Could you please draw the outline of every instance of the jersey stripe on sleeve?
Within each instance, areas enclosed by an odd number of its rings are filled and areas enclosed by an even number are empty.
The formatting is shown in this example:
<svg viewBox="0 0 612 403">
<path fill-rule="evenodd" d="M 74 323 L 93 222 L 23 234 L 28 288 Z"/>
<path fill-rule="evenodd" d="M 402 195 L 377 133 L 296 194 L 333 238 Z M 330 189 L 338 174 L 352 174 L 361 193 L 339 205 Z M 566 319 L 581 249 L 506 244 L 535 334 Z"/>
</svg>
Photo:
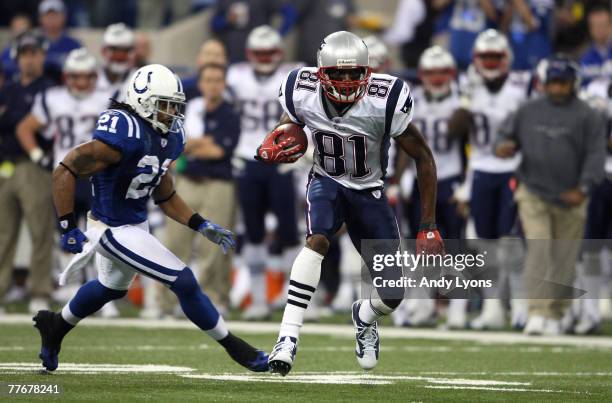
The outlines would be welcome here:
<svg viewBox="0 0 612 403">
<path fill-rule="evenodd" d="M 295 69 L 290 73 L 286 82 L 285 91 L 285 103 L 287 107 L 288 112 L 290 113 L 293 120 L 303 124 L 303 123 L 297 116 L 294 104 L 293 97 L 293 92 L 299 69 Z"/>
<path fill-rule="evenodd" d="M 403 85 L 403 81 L 397 78 L 392 87 L 387 101 L 385 113 L 385 136 L 389 135 L 394 114 L 399 98 Z"/>
</svg>

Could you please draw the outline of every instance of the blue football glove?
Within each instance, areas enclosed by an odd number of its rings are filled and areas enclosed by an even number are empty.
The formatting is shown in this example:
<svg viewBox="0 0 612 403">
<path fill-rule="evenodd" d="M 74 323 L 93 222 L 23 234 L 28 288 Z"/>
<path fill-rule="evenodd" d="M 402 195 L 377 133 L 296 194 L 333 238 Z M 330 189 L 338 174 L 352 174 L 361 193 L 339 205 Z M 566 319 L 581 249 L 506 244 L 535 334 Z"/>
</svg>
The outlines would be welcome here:
<svg viewBox="0 0 612 403">
<path fill-rule="evenodd" d="M 234 248 L 236 243 L 235 244 L 234 234 L 230 231 L 218 225 L 207 220 L 206 220 L 198 227 L 198 232 L 202 233 L 207 239 L 214 243 L 219 245 L 222 249 L 224 254 L 227 254 L 227 251 Z"/>
<path fill-rule="evenodd" d="M 83 243 L 88 241 L 88 239 L 82 231 L 78 228 L 74 228 L 69 231 L 61 235 L 61 247 L 64 251 L 69 253 L 76 254 L 82 252 L 83 248 Z"/>
</svg>

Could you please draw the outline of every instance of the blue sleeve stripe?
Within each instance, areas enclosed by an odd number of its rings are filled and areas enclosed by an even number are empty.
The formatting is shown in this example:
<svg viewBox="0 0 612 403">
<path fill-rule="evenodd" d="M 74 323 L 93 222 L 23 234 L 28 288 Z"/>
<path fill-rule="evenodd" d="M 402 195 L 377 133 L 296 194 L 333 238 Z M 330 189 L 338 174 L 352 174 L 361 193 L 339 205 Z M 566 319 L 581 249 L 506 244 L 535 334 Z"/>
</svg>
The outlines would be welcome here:
<svg viewBox="0 0 612 403">
<path fill-rule="evenodd" d="M 133 137 L 133 122 L 130 118 L 128 114 L 120 110 L 117 110 L 118 113 L 124 117 L 128 124 L 128 130 L 127 137 L 129 138 Z"/>
<path fill-rule="evenodd" d="M 47 92 L 45 89 L 42 93 L 41 98 L 43 110 L 44 111 L 47 122 L 48 123 L 52 122 L 51 121 L 51 118 L 47 102 Z"/>
<path fill-rule="evenodd" d="M 397 78 L 392 87 L 387 101 L 385 115 L 385 136 L 389 135 L 391 129 L 392 121 L 397 104 L 399 100 L 400 93 L 403 86 L 403 81 Z"/>
<path fill-rule="evenodd" d="M 286 82 L 285 91 L 285 103 L 287 108 L 293 119 L 301 124 L 303 124 L 296 114 L 296 112 L 293 100 L 293 92 L 299 69 L 295 69 L 290 73 Z"/>
</svg>

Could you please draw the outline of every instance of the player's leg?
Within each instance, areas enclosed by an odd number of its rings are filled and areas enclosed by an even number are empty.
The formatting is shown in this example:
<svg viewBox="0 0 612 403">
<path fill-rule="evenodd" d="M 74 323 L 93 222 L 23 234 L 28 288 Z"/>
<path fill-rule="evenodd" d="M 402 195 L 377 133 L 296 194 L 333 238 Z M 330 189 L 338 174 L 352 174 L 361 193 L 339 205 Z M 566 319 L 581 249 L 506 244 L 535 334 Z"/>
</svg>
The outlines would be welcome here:
<svg viewBox="0 0 612 403">
<path fill-rule="evenodd" d="M 267 292 L 266 275 L 267 249 L 264 243 L 265 231 L 265 219 L 267 195 L 266 187 L 271 185 L 266 177 L 267 167 L 258 162 L 245 162 L 246 166 L 238 178 L 238 193 L 240 206 L 246 230 L 246 241 L 241 253 L 249 269 L 251 280 L 251 288 L 252 304 L 243 314 L 244 319 L 250 320 L 263 319 L 269 316 L 270 311 L 266 300 Z"/>
<path fill-rule="evenodd" d="M 121 298 L 126 295 L 130 283 L 134 275 L 133 270 L 114 264 L 112 260 L 96 253 L 96 265 L 98 269 L 98 279 L 91 280 L 81 286 L 74 297 L 64 306 L 60 313 L 56 313 L 44 310 L 38 312 L 34 318 L 35 324 L 41 334 L 42 346 L 39 357 L 47 370 L 52 371 L 58 367 L 58 356 L 61 349 L 61 344 L 67 333 L 71 330 L 83 319 L 95 313 L 110 301 Z"/>
<path fill-rule="evenodd" d="M 503 326 L 503 317 L 504 313 L 498 293 L 499 275 L 499 268 L 497 264 L 497 255 L 496 240 L 499 236 L 499 229 L 500 199 L 500 180 L 498 174 L 478 171 L 475 170 L 470 201 L 470 210 L 478 239 L 475 243 L 480 251 L 487 251 L 488 261 L 487 279 L 492 280 L 492 287 L 482 290 L 483 298 L 483 306 L 480 315 L 470 321 L 470 327 L 476 329 L 496 329 Z"/>
<path fill-rule="evenodd" d="M 320 277 L 322 260 L 327 253 L 329 246 L 329 240 L 341 226 L 343 219 L 343 210 L 340 203 L 338 190 L 340 186 L 334 181 L 328 178 L 311 176 L 307 189 L 307 205 L 306 209 L 307 235 L 306 246 L 300 251 L 293 264 L 290 276 L 287 303 L 284 312 L 277 342 L 270 356 L 270 366 L 272 371 L 286 375 L 292 367 L 296 352 L 300 329 L 303 324 L 305 313 L 317 287 Z"/>
<path fill-rule="evenodd" d="M 270 249 L 269 269 L 282 277 L 287 278 L 291 267 L 294 260 L 301 249 L 298 233 L 297 204 L 293 171 L 280 173 L 276 166 L 270 175 L 267 199 L 269 204 L 270 209 L 276 218 L 277 224 L 275 232 L 275 239 Z M 283 307 L 286 301 L 282 296 L 279 301 L 275 301 L 273 305 L 277 307 Z M 283 289 L 283 293 L 287 293 L 288 289 Z"/>
<path fill-rule="evenodd" d="M 383 281 L 388 280 L 400 280 L 403 274 L 401 269 L 396 266 L 385 267 L 380 271 L 373 271 L 373 260 L 375 254 L 393 255 L 400 249 L 400 237 L 399 230 L 395 216 L 383 192 L 379 190 L 369 191 L 355 191 L 344 188 L 344 194 L 346 215 L 345 219 L 348 232 L 355 246 L 369 270 L 370 277 L 374 281 L 375 277 L 381 277 Z M 352 318 L 356 333 L 356 354 L 358 362 L 363 369 L 371 369 L 378 363 L 379 341 L 377 326 L 378 319 L 393 312 L 402 302 L 405 291 L 403 287 L 383 287 L 373 287 L 369 296 L 354 303 L 352 309 Z M 362 244 L 362 240 L 370 240 L 368 245 Z"/>
<path fill-rule="evenodd" d="M 266 354 L 254 348 L 229 332 L 223 319 L 212 302 L 202 290 L 190 268 L 168 250 L 153 236 L 141 228 L 130 226 L 106 231 L 100 241 L 99 249 L 110 258 L 117 262 L 121 262 L 135 270 L 166 285 L 176 294 L 181 307 L 187 318 L 223 346 L 231 357 L 239 364 L 253 371 L 267 371 L 268 367 Z"/>
<path fill-rule="evenodd" d="M 597 332 L 601 322 L 601 317 L 599 306 L 602 266 L 601 257 L 604 241 L 607 237 L 612 215 L 609 206 L 612 201 L 612 197 L 606 197 L 606 189 L 612 195 L 612 182 L 606 180 L 593 190 L 588 207 L 584 246 L 582 256 L 582 268 L 577 273 L 578 287 L 586 290 L 587 294 L 581 299 L 581 303 L 578 321 L 574 329 L 576 333 L 582 334 Z"/>
</svg>

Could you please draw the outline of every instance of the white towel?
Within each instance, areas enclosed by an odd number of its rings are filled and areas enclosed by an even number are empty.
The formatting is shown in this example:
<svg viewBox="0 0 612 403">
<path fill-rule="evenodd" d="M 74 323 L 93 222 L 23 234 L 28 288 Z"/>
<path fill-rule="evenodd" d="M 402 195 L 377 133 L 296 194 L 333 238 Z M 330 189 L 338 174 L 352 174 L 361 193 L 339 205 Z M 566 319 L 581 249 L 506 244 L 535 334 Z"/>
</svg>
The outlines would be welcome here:
<svg viewBox="0 0 612 403">
<path fill-rule="evenodd" d="M 87 230 L 85 231 L 85 235 L 89 240 L 83 244 L 83 251 L 75 255 L 59 277 L 59 285 L 62 286 L 73 281 L 80 279 L 79 273 L 89 262 L 93 257 L 96 251 L 96 247 L 100 239 L 104 232 L 108 227 L 100 221 L 91 219 L 88 215 L 87 224 Z"/>
</svg>

